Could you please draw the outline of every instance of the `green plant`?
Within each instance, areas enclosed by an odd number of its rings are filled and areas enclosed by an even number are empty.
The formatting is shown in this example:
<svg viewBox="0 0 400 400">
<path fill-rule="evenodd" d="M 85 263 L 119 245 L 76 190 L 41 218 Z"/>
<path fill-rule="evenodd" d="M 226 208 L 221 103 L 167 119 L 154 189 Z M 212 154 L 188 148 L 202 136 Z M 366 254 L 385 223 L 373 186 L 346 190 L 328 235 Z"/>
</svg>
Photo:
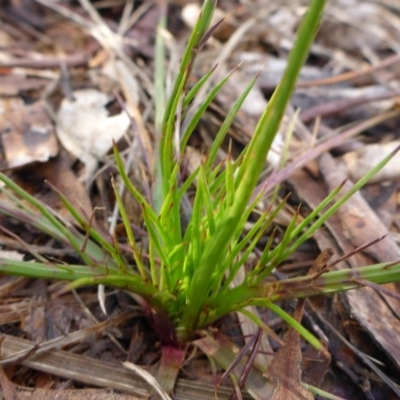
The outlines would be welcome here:
<svg viewBox="0 0 400 400">
<path fill-rule="evenodd" d="M 199 106 L 189 113 L 188 108 L 212 75 L 213 70 L 188 91 L 188 81 L 195 57 L 213 31 L 209 26 L 217 2 L 205 0 L 200 17 L 188 42 L 172 92 L 166 102 L 163 86 L 163 68 L 157 68 L 156 130 L 160 135 L 157 146 L 159 152 L 156 169 L 156 181 L 151 200 L 144 197 L 131 183 L 124 168 L 123 160 L 115 147 L 114 152 L 119 174 L 128 191 L 140 203 L 147 233 L 147 248 L 137 242 L 117 189 L 115 196 L 126 231 L 129 246 L 120 244 L 116 239 L 106 238 L 59 193 L 61 199 L 77 223 L 87 234 L 82 234 L 72 225 L 67 225 L 42 203 L 29 195 L 3 174 L 0 178 L 6 186 L 3 190 L 13 201 L 0 204 L 1 212 L 30 224 L 40 230 L 73 247 L 85 265 L 66 265 L 50 261 L 36 254 L 36 263 L 0 259 L 0 273 L 71 281 L 64 290 L 87 285 L 103 284 L 129 291 L 137 295 L 141 304 L 148 314 L 163 345 L 162 370 L 167 376 L 163 386 L 171 390 L 179 367 L 185 355 L 184 346 L 223 316 L 251 305 L 263 306 L 277 313 L 318 349 L 323 350 L 323 346 L 296 321 L 275 304 L 279 300 L 303 297 L 352 289 L 360 286 L 361 279 L 382 283 L 399 280 L 400 265 L 379 264 L 361 269 L 329 272 L 264 284 L 264 279 L 320 227 L 333 212 L 390 160 L 389 156 L 355 185 L 353 189 L 337 199 L 341 186 L 329 195 L 322 204 L 298 225 L 296 216 L 292 221 L 279 244 L 274 247 L 272 234 L 255 268 L 246 274 L 244 281 L 233 289 L 230 285 L 265 232 L 271 225 L 284 203 L 265 211 L 248 232 L 244 234 L 244 226 L 262 195 L 263 191 L 252 197 L 268 153 L 293 90 L 299 72 L 306 58 L 324 8 L 325 1 L 313 0 L 298 32 L 298 37 L 290 56 L 287 70 L 261 118 L 250 143 L 236 161 L 229 153 L 224 163 L 215 165 L 217 152 L 236 114 L 257 78 L 254 78 L 232 108 L 200 166 L 181 183 L 181 159 L 190 136 L 207 107 L 230 76 L 226 76 L 209 92 Z M 181 203 L 188 190 L 195 184 L 197 188 L 188 225 L 184 231 L 181 224 Z M 157 66 L 164 62 L 162 36 L 158 36 Z M 186 127 L 177 142 L 176 137 L 182 116 L 187 116 Z M 254 318 L 261 328 L 268 330 L 261 320 Z M 177 361 L 177 366 L 173 366 L 172 359 Z"/>
</svg>

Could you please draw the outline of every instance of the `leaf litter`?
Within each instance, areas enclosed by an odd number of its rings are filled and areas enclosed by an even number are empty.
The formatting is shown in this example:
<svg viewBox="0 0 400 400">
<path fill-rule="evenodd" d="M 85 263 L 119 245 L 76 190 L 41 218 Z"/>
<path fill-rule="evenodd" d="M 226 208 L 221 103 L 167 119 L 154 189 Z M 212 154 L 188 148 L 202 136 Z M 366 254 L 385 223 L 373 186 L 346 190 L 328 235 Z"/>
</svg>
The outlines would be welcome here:
<svg viewBox="0 0 400 400">
<path fill-rule="evenodd" d="M 2 104 L 17 104 L 16 114 L 2 105 L 0 125 L 2 164 L 19 184 L 40 198 L 63 218 L 68 218 L 68 212 L 43 182 L 47 179 L 89 216 L 96 206 L 96 222 L 107 232 L 112 210 L 112 199 L 109 175 L 116 171 L 108 152 L 113 137 L 123 148 L 134 139 L 136 143 L 130 175 L 146 191 L 146 157 L 152 157 L 151 143 L 154 130 L 151 101 L 156 94 L 152 83 L 153 43 L 158 16 L 161 11 L 156 4 L 127 2 L 124 19 L 124 4 L 115 0 L 110 6 L 85 2 L 64 5 L 45 1 L 21 3 L 9 0 L 0 11 L 0 92 Z M 357 177 L 361 156 L 370 147 L 375 154 L 382 154 L 398 140 L 399 43 L 400 10 L 395 2 L 377 0 L 368 2 L 336 0 L 329 3 L 324 20 L 292 101 L 292 107 L 301 109 L 300 119 L 296 123 L 284 169 L 273 159 L 268 160 L 276 180 L 282 185 L 279 195 L 292 191 L 296 198 L 282 210 L 292 215 L 300 201 L 305 213 L 344 179 Z M 126 355 L 111 342 L 110 333 L 127 350 L 135 348 L 133 326 L 151 337 L 151 332 L 139 312 L 131 320 L 106 329 L 80 311 L 81 304 L 67 294 L 53 298 L 59 287 L 51 282 L 32 283 L 28 279 L 1 277 L 2 338 L 1 359 L 30 348 L 33 354 L 26 358 L 21 355 L 13 369 L 4 370 L 12 382 L 39 389 L 45 372 L 49 375 L 52 389 L 73 389 L 77 381 L 145 396 L 149 390 L 135 379 L 124 385 L 119 361 L 126 361 Z M 298 343 L 280 320 L 274 322 L 269 315 L 260 315 L 286 343 L 286 348 L 265 337 L 263 351 L 281 354 L 287 349 L 293 355 L 275 357 L 271 367 L 290 358 L 293 371 L 289 384 L 297 386 L 300 381 L 314 383 L 309 371 L 319 365 L 323 389 L 344 398 L 390 398 L 396 386 L 390 383 L 399 373 L 400 357 L 398 299 L 369 287 L 330 298 L 307 301 L 303 321 L 327 343 L 332 359 L 330 364 L 320 362 L 305 343 Z M 305 9 L 306 1 L 280 2 L 237 2 L 219 1 L 219 14 L 226 17 L 197 61 L 193 73 L 199 77 L 218 60 L 220 75 L 242 63 L 211 105 L 190 143 L 193 152 L 200 154 L 206 150 L 246 79 L 250 80 L 255 69 L 261 71 L 258 83 L 252 90 L 249 106 L 242 109 L 229 133 L 232 153 L 237 153 L 249 140 L 261 109 L 282 75 L 296 26 Z M 367 189 L 354 197 L 316 234 L 314 242 L 307 242 L 281 270 L 300 275 L 325 248 L 333 248 L 337 257 L 383 235 L 387 238 L 340 263 L 354 267 L 399 259 L 398 236 L 398 187 L 395 163 L 394 172 L 374 185 L 381 198 L 390 185 L 394 207 L 383 225 L 370 201 Z M 3 217 L 0 222 L 38 252 L 67 261 L 75 257 L 58 242 Z M 108 317 L 102 315 L 94 291 L 82 289 L 78 293 L 96 318 L 106 325 L 120 315 L 135 308 L 135 303 L 124 294 L 108 292 L 105 301 Z M 170 52 L 178 54 L 187 34 L 189 1 L 170 1 L 168 30 L 173 34 Z M 49 340 L 53 331 L 68 339 L 71 331 L 81 332 L 81 336 L 58 346 L 68 350 L 60 358 L 51 359 L 62 350 L 40 352 L 25 339 L 31 329 L 25 322 L 33 319 L 39 324 L 41 346 Z M 214 395 L 214 386 L 188 382 L 183 369 L 176 393 L 177 398 L 209 398 Z M 354 358 L 351 348 L 336 344 L 332 330 L 378 360 L 379 372 Z M 160 349 L 150 340 L 145 350 L 134 362 L 155 374 Z M 221 321 L 221 331 L 238 341 L 239 348 L 252 335 L 251 331 L 239 332 L 244 320 Z M 0 238 L 3 248 L 26 252 L 25 245 L 2 234 Z M 51 311 L 53 302 L 71 313 L 70 320 L 62 322 Z M 99 100 L 94 108 L 86 99 L 79 105 L 80 93 L 95 93 Z M 79 106 L 72 114 L 73 124 L 63 116 L 67 105 Z M 311 316 L 314 309 L 330 323 L 330 329 Z M 1 373 L 2 391 L 16 395 Z M 105 340 L 101 351 L 94 351 L 93 337 Z M 61 367 L 68 355 L 75 357 L 67 369 Z M 137 206 L 130 213 L 140 229 Z M 127 103 L 126 107 L 117 101 L 115 93 L 121 93 Z M 278 144 L 273 153 L 279 161 L 283 145 Z M 222 388 L 218 398 L 229 398 L 231 392 Z M 95 173 L 99 177 L 87 191 L 81 182 L 92 183 Z M 97 362 L 90 363 L 85 353 L 97 354 Z M 95 335 L 84 331 L 89 327 L 100 326 Z M 228 150 L 228 143 L 222 143 L 221 160 Z M 279 141 L 284 144 L 286 131 L 282 126 Z M 53 140 L 55 126 L 62 148 Z M 398 284 L 386 287 L 398 295 Z M 272 359 L 271 354 L 260 353 L 256 356 Z M 33 121 L 30 115 L 35 106 L 38 110 Z M 344 171 L 342 161 L 353 168 Z M 289 111 L 286 124 L 293 119 Z M 90 364 L 90 373 L 82 367 Z M 195 352 L 194 360 L 202 357 Z"/>
</svg>

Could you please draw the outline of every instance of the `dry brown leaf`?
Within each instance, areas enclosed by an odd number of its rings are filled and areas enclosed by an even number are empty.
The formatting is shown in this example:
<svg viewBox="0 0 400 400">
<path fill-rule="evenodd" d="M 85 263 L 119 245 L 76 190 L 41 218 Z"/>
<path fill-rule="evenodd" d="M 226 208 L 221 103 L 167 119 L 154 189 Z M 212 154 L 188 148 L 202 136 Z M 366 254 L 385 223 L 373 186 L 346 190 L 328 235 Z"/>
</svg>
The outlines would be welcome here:
<svg viewBox="0 0 400 400">
<path fill-rule="evenodd" d="M 313 395 L 301 382 L 301 378 L 302 372 L 300 367 L 302 359 L 300 335 L 294 328 L 290 327 L 285 337 L 284 344 L 280 347 L 267 371 L 267 377 L 273 380 L 276 385 L 276 389 L 273 396 L 273 400 L 301 400 L 314 399 Z M 317 258 L 306 275 L 320 275 L 327 267 L 327 263 L 333 255 L 332 249 L 328 248 L 323 251 Z M 299 299 L 294 314 L 294 319 L 300 323 L 304 310 L 305 299 Z M 325 357 L 329 360 L 328 353 Z"/>
<path fill-rule="evenodd" d="M 21 99 L 12 98 L 10 99 L 0 99 L 0 132 L 1 140 L 4 151 L 4 158 L 0 163 L 0 168 L 7 169 L 19 168 L 26 165 L 36 162 L 44 162 L 57 155 L 59 149 L 56 137 L 50 120 L 41 101 L 38 101 L 30 106 L 25 105 Z"/>
<path fill-rule="evenodd" d="M 58 189 L 71 203 L 79 212 L 89 218 L 92 213 L 93 208 L 88 193 L 71 168 L 71 162 L 65 151 L 61 151 L 58 156 L 45 163 L 35 165 L 35 168 L 18 170 L 13 175 L 14 181 L 31 194 L 35 195 L 36 197 L 54 210 L 63 218 L 67 221 L 75 222 L 69 211 L 64 206 L 59 198 L 58 194 L 49 189 L 43 190 L 44 180 L 48 181 Z"/>
<path fill-rule="evenodd" d="M 4 397 L 4 400 L 20 400 L 20 398 L 14 385 L 8 378 L 4 371 L 4 370 L 1 365 L 0 368 L 0 386 L 2 390 L 2 393 Z"/>
<path fill-rule="evenodd" d="M 273 395 L 273 400 L 313 400 L 314 397 L 310 391 L 304 387 L 300 380 L 301 378 L 301 371 L 300 367 L 301 359 L 300 338 L 298 332 L 291 328 L 290 328 L 285 337 L 285 340 L 283 345 L 278 351 L 269 367 L 268 366 L 267 378 L 272 380 L 277 385 Z"/>
</svg>

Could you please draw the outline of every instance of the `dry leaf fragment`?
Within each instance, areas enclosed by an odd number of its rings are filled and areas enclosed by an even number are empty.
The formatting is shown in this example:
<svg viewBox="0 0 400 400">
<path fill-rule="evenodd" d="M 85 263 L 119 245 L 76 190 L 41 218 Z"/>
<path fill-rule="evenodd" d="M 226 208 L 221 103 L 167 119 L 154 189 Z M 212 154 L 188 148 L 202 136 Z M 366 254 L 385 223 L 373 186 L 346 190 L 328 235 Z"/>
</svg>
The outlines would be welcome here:
<svg viewBox="0 0 400 400">
<path fill-rule="evenodd" d="M 100 159 L 111 149 L 113 140 L 118 142 L 126 132 L 129 126 L 130 122 L 128 115 L 124 112 L 110 117 L 108 111 L 105 106 L 111 99 L 105 94 L 93 89 L 87 89 L 74 92 L 74 100 L 66 98 L 62 101 L 57 117 L 57 134 L 59 139 L 64 147 L 81 161 L 85 164 L 85 170 L 80 179 L 85 182 L 91 177 L 95 170 Z"/>
<path fill-rule="evenodd" d="M 300 380 L 301 376 L 301 371 L 300 367 L 301 357 L 300 340 L 298 332 L 291 328 L 290 328 L 286 335 L 284 344 L 278 351 L 268 369 L 267 377 L 273 380 L 276 385 L 276 388 L 273 395 L 273 400 L 312 400 L 315 398 L 310 391 L 303 386 Z"/>
<path fill-rule="evenodd" d="M 83 184 L 78 179 L 76 175 L 71 168 L 71 162 L 68 155 L 65 151 L 61 151 L 59 155 L 53 158 L 47 162 L 38 164 L 29 170 L 25 168 L 14 172 L 13 179 L 18 185 L 54 210 L 63 219 L 72 223 L 76 222 L 61 200 L 59 195 L 53 190 L 46 190 L 43 184 L 46 181 L 55 186 L 61 193 L 65 195 L 72 205 L 84 215 L 89 218 L 92 213 L 93 209 L 89 195 Z M 0 200 L 4 201 L 3 196 Z"/>
<path fill-rule="evenodd" d="M 4 399 L 5 400 L 20 400 L 20 398 L 17 392 L 15 385 L 9 380 L 2 367 L 0 365 L 0 386 L 2 390 L 0 393 Z"/>
<path fill-rule="evenodd" d="M 302 359 L 300 338 L 300 334 L 293 328 L 289 327 L 283 346 L 279 349 L 267 371 L 267 376 L 276 383 L 276 389 L 273 395 L 273 400 L 297 400 L 302 399 L 306 400 L 315 399 L 312 394 L 301 382 L 301 371 L 300 364 Z M 333 250 L 329 248 L 323 251 L 317 258 L 306 275 L 317 277 L 327 269 L 327 264 L 333 254 Z M 300 322 L 304 311 L 305 298 L 299 299 L 294 314 L 296 321 Z M 329 360 L 329 352 L 324 356 Z"/>
<path fill-rule="evenodd" d="M 57 155 L 59 149 L 57 141 L 53 131 L 53 127 L 45 110 L 41 101 L 39 101 L 31 105 L 27 106 L 19 99 L 13 98 L 8 100 L 0 100 L 0 136 L 4 151 L 4 155 L 5 159 L 0 162 L 0 168 L 4 169 L 17 168 L 35 162 L 44 162 Z"/>
</svg>

